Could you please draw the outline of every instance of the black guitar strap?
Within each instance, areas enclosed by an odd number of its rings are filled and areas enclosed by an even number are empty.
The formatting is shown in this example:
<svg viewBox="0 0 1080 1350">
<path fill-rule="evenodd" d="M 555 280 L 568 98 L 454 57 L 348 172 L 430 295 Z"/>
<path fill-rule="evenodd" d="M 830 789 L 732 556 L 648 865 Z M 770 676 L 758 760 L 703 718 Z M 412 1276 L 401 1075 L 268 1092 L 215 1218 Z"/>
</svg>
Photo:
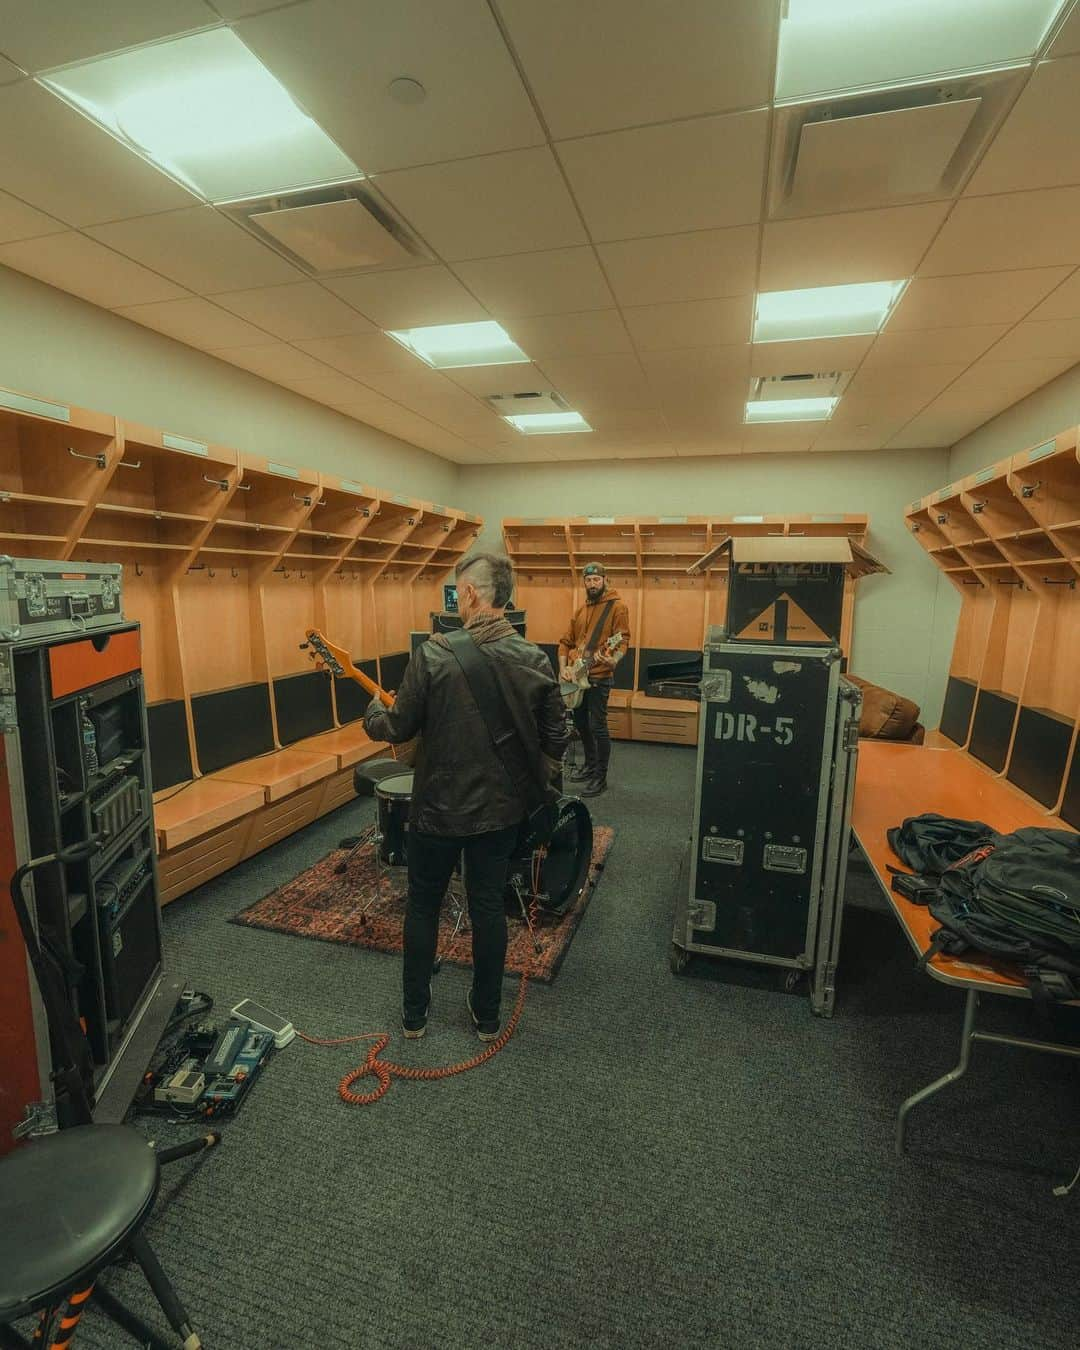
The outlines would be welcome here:
<svg viewBox="0 0 1080 1350">
<path fill-rule="evenodd" d="M 529 763 L 525 748 L 515 726 L 490 660 L 481 653 L 470 634 L 463 628 L 443 635 L 457 661 L 487 730 L 495 753 L 503 764 L 516 790 L 526 806 L 528 836 L 539 842 L 549 837 L 553 823 L 553 799 L 546 794 Z"/>
<path fill-rule="evenodd" d="M 613 608 L 614 600 L 608 600 L 605 604 L 601 613 L 593 628 L 585 650 L 589 655 L 594 655 L 599 637 Z"/>
</svg>

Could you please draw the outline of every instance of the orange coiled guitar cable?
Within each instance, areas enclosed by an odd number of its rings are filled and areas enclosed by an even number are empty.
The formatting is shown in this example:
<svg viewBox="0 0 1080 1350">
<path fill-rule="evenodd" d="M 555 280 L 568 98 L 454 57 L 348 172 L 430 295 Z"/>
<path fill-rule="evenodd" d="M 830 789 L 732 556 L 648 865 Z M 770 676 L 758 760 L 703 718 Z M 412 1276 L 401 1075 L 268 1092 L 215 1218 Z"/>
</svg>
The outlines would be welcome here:
<svg viewBox="0 0 1080 1350">
<path fill-rule="evenodd" d="M 329 1046 L 368 1040 L 374 1040 L 363 1063 L 346 1074 L 338 1084 L 338 1095 L 348 1105 L 367 1105 L 379 1100 L 389 1089 L 393 1077 L 415 1081 L 435 1081 L 459 1075 L 482 1065 L 499 1052 L 512 1037 L 524 1008 L 529 978 L 533 972 L 534 962 L 530 961 L 526 970 L 522 973 L 514 1006 L 506 1025 L 495 1041 L 474 1057 L 451 1065 L 429 1068 L 402 1065 L 378 1058 L 392 1040 L 389 1032 L 373 1033 L 356 1036 L 325 1039 L 313 1037 L 298 1031 L 297 1035 L 307 1043 Z M 529 930 L 535 934 L 539 913 L 538 889 L 544 850 L 537 849 L 532 860 L 532 884 L 529 905 Z M 365 1094 L 353 1091 L 353 1085 L 368 1076 L 375 1076 L 378 1085 Z"/>
</svg>

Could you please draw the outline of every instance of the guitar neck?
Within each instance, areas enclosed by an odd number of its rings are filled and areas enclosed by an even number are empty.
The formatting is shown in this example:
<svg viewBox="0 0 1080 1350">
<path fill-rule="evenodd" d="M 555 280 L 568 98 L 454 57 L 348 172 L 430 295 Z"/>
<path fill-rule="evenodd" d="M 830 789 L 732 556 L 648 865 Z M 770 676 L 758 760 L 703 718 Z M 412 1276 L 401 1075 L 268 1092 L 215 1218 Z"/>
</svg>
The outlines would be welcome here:
<svg viewBox="0 0 1080 1350">
<path fill-rule="evenodd" d="M 353 665 L 348 665 L 345 669 L 345 674 L 356 682 L 372 696 L 377 698 L 386 708 L 394 707 L 394 698 L 384 690 L 373 680 Z"/>
</svg>

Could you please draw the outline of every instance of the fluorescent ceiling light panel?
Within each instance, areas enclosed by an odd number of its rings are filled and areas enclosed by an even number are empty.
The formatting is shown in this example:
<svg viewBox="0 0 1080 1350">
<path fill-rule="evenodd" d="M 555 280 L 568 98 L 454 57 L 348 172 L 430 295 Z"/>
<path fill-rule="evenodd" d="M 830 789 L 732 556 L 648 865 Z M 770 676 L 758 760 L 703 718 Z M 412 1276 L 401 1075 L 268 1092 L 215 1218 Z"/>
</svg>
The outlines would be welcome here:
<svg viewBox="0 0 1080 1350">
<path fill-rule="evenodd" d="M 212 203 L 271 194 L 362 177 L 356 166 L 311 118 L 299 108 L 285 88 L 229 28 L 218 28 L 65 68 L 39 77 L 43 85 L 92 119 L 120 141 Z"/>
<path fill-rule="evenodd" d="M 579 432 L 588 432 L 593 430 L 580 413 L 572 411 L 555 413 L 510 415 L 504 419 L 524 434 L 561 434 Z"/>
<path fill-rule="evenodd" d="M 835 397 L 818 398 L 747 401 L 744 422 L 749 423 L 770 423 L 824 421 L 829 419 L 839 399 Z"/>
<path fill-rule="evenodd" d="M 469 323 L 431 326 L 388 332 L 389 336 L 410 350 L 435 369 L 449 369 L 475 366 L 496 365 L 528 362 L 529 358 L 510 338 L 503 328 L 493 320 Z"/>
<path fill-rule="evenodd" d="M 781 25 L 776 94 L 778 100 L 795 100 L 841 91 L 904 84 L 928 77 L 1004 67 L 1030 60 L 1062 7 L 1062 0 L 787 0 L 787 11 Z"/>
<path fill-rule="evenodd" d="M 757 296 L 753 339 L 755 343 L 828 338 L 878 333 L 907 283 L 900 280 L 762 293 Z"/>
</svg>

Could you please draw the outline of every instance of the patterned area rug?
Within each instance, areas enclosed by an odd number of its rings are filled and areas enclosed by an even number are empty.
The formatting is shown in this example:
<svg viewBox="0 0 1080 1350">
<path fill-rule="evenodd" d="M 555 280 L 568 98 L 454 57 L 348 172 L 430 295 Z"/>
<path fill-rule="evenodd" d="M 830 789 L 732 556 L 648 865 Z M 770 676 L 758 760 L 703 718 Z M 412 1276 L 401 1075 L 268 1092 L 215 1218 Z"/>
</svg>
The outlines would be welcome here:
<svg viewBox="0 0 1080 1350">
<path fill-rule="evenodd" d="M 348 852 L 337 848 L 315 865 L 236 915 L 230 922 L 267 930 L 394 953 L 401 951 L 405 893 L 405 869 L 393 869 L 384 874 L 383 899 L 378 900 L 374 846 L 366 843 L 353 855 L 344 874 L 337 872 Z M 508 908 L 507 972 L 521 973 L 532 964 L 532 978 L 549 984 L 554 978 L 598 882 L 613 841 L 613 829 L 595 825 L 589 879 L 575 903 L 560 917 L 541 915 L 536 933 L 542 948 L 536 955 L 524 920 Z M 442 906 L 438 952 L 442 960 L 465 966 L 471 966 L 471 939 L 466 920 L 458 929 L 455 903 L 449 897 Z"/>
</svg>

